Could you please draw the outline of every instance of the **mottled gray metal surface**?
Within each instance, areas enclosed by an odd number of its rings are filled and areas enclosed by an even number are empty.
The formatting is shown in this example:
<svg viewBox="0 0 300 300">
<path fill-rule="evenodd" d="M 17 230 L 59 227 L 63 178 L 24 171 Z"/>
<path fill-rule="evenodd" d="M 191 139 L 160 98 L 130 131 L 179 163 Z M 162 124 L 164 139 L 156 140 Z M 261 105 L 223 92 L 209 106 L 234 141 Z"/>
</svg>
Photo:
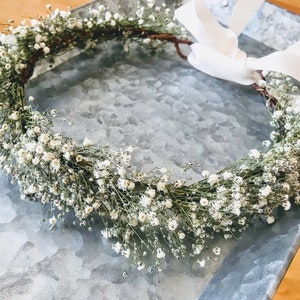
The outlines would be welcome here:
<svg viewBox="0 0 300 300">
<path fill-rule="evenodd" d="M 38 98 L 39 109 L 56 108 L 62 117 L 55 124 L 55 129 L 82 140 L 87 136 L 95 142 L 121 147 L 132 144 L 136 147 L 134 165 L 147 171 L 158 166 L 164 166 L 173 170 L 175 177 L 185 178 L 191 176 L 196 180 L 200 177 L 198 168 L 187 174 L 182 174 L 180 167 L 186 160 L 201 164 L 201 168 L 216 170 L 247 154 L 249 149 L 259 146 L 261 141 L 268 137 L 269 128 L 267 124 L 269 116 L 265 109 L 263 99 L 250 88 L 214 79 L 193 69 L 184 61 L 177 57 L 173 48 L 154 56 L 133 49 L 129 55 L 123 53 L 120 44 L 102 44 L 95 50 L 88 51 L 32 81 L 27 93 Z M 299 238 L 297 216 L 298 210 L 286 213 L 279 223 L 272 226 L 258 225 L 244 233 L 242 240 L 222 241 L 222 253 L 218 261 L 212 261 L 205 270 L 197 268 L 190 260 L 176 262 L 170 260 L 163 273 L 137 273 L 131 269 L 127 261 L 113 253 L 110 243 L 103 240 L 97 230 L 92 232 L 66 224 L 61 224 L 59 230 L 48 232 L 48 225 L 41 222 L 43 211 L 39 203 L 29 203 L 20 200 L 17 187 L 10 184 L 6 176 L 0 175 L 0 299 L 112 299 L 197 299 L 202 292 L 202 299 L 264 299 L 273 293 L 298 243 Z M 261 43 L 243 36 L 240 42 L 249 53 L 257 57 L 272 51 Z M 224 258 L 223 264 L 218 268 Z"/>
<path fill-rule="evenodd" d="M 224 260 L 219 268 L 201 295 L 199 300 L 227 300 L 272 299 L 279 283 L 284 275 L 288 266 L 300 244 L 300 225 L 299 216 L 300 210 L 298 206 L 291 211 L 287 212 L 279 211 L 278 216 L 279 220 L 271 226 L 259 222 L 253 225 L 242 236 L 239 242 L 235 245 L 230 253 Z"/>
<path fill-rule="evenodd" d="M 41 76 L 39 80 L 31 83 L 28 92 L 37 98 L 40 109 L 55 108 L 69 121 L 57 120 L 55 128 L 81 140 L 88 136 L 96 143 L 113 145 L 117 147 L 135 146 L 134 162 L 136 166 L 147 170 L 164 165 L 179 176 L 186 176 L 181 173 L 181 167 L 186 160 L 200 165 L 199 171 L 205 169 L 216 170 L 235 161 L 243 155 L 247 154 L 248 150 L 259 145 L 258 141 L 268 137 L 270 128 L 268 126 L 269 114 L 265 109 L 264 99 L 249 86 L 242 86 L 213 78 L 191 68 L 187 62 L 178 57 L 173 46 L 167 47 L 165 51 L 151 55 L 142 48 L 132 48 L 128 54 L 124 53 L 120 43 L 104 43 L 57 68 Z M 243 37 L 240 42 L 253 54 L 270 53 L 271 49 L 251 39 Z M 72 126 L 67 126 L 67 122 L 72 122 Z"/>
</svg>

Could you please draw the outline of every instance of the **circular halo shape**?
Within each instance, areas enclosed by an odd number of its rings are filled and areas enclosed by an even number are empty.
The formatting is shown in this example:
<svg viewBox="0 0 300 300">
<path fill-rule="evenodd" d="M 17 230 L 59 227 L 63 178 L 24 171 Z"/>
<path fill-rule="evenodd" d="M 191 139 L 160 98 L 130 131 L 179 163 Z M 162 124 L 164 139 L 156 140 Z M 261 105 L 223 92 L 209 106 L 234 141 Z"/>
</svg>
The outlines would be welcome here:
<svg viewBox="0 0 300 300">
<path fill-rule="evenodd" d="M 25 98 L 25 86 L 32 75 L 37 62 L 44 58 L 53 61 L 55 57 L 75 47 L 86 48 L 97 42 L 115 39 L 123 40 L 125 51 L 133 41 L 148 47 L 157 47 L 169 42 L 174 43 L 178 54 L 183 57 L 179 44 L 192 44 L 184 36 L 183 29 L 174 23 L 172 11 L 164 5 L 159 7 L 149 1 L 146 7 L 138 6 L 136 12 L 130 16 L 112 12 L 102 5 L 95 9 L 90 9 L 88 17 L 82 18 L 73 17 L 69 12 L 54 10 L 45 20 L 31 20 L 31 26 L 22 25 L 12 29 L 9 35 L 0 36 L 0 166 L 20 188 L 21 198 L 37 201 L 50 206 L 50 230 L 55 227 L 59 218 L 63 219 L 73 211 L 78 222 L 93 231 L 95 220 L 101 218 L 105 227 L 101 231 L 103 238 L 114 238 L 113 250 L 130 259 L 139 271 L 145 267 L 146 257 L 151 254 L 153 265 L 159 265 L 168 252 L 177 257 L 200 257 L 209 240 L 220 234 L 227 238 L 235 237 L 249 226 L 250 220 L 257 216 L 270 224 L 275 221 L 274 210 L 279 207 L 288 210 L 292 203 L 300 204 L 299 186 L 300 120 L 297 104 L 289 94 L 297 89 L 285 77 L 274 73 L 261 87 L 256 87 L 267 99 L 267 107 L 273 111 L 272 123 L 274 127 L 269 140 L 263 142 L 264 150 L 251 149 L 248 156 L 214 174 L 202 171 L 203 180 L 187 186 L 184 181 L 171 182 L 169 174 L 163 167 L 150 174 L 144 174 L 129 167 L 133 148 L 119 149 L 94 145 L 86 138 L 80 145 L 70 138 L 51 130 L 56 111 L 38 113 L 26 101 L 34 101 L 33 97 Z M 220 255 L 220 247 L 211 249 L 215 255 Z M 205 264 L 205 259 L 197 259 L 201 267 Z M 269 90 L 277 97 L 270 96 Z"/>
</svg>

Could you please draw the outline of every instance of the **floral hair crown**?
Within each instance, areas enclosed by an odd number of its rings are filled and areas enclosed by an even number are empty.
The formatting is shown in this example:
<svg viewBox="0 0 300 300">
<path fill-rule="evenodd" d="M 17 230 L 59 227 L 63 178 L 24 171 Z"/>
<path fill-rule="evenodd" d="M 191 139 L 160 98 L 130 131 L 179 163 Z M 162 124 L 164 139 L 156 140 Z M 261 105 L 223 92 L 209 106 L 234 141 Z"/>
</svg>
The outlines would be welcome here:
<svg viewBox="0 0 300 300">
<path fill-rule="evenodd" d="M 159 265 L 168 252 L 175 257 L 197 257 L 200 266 L 205 266 L 205 259 L 200 255 L 209 240 L 220 234 L 227 238 L 233 237 L 246 228 L 253 216 L 258 216 L 270 223 L 274 222 L 273 210 L 278 207 L 288 210 L 293 202 L 300 204 L 299 183 L 300 124 L 297 88 L 273 72 L 268 82 L 256 70 L 269 70 L 287 73 L 299 80 L 299 47 L 299 43 L 281 52 L 276 52 L 266 57 L 254 60 L 248 59 L 244 53 L 237 48 L 237 37 L 246 24 L 232 21 L 230 29 L 225 29 L 215 21 L 201 0 L 192 0 L 175 11 L 175 16 L 192 34 L 198 41 L 194 44 L 186 38 L 183 28 L 174 20 L 174 11 L 164 5 L 160 6 L 149 0 L 146 6 L 137 5 L 137 10 L 131 15 L 126 15 L 119 11 L 113 12 L 101 5 L 97 8 L 90 9 L 89 14 L 83 18 L 74 17 L 71 13 L 55 10 L 43 21 L 31 21 L 31 26 L 22 25 L 11 29 L 10 35 L 0 35 L 0 166 L 20 188 L 21 199 L 37 200 L 50 207 L 49 218 L 51 229 L 56 226 L 58 219 L 65 219 L 71 212 L 75 212 L 76 222 L 87 226 L 89 230 L 100 230 L 104 238 L 113 238 L 112 248 L 125 257 L 130 258 L 138 269 L 145 268 L 145 257 L 151 256 L 153 265 Z M 171 181 L 169 171 L 161 168 L 147 175 L 130 167 L 133 148 L 120 149 L 92 144 L 88 138 L 81 143 L 50 129 L 57 112 L 38 112 L 31 104 L 33 97 L 25 98 L 25 86 L 32 75 L 37 62 L 44 58 L 54 60 L 56 56 L 74 47 L 86 48 L 93 43 L 112 39 L 123 40 L 126 51 L 131 43 L 136 42 L 147 47 L 155 47 L 173 43 L 179 55 L 184 58 L 185 54 L 179 49 L 181 44 L 190 45 L 192 52 L 188 56 L 189 62 L 198 69 L 210 75 L 244 84 L 254 84 L 256 89 L 266 96 L 267 106 L 272 108 L 274 129 L 269 140 L 264 142 L 264 150 L 251 149 L 248 156 L 213 174 L 203 170 L 203 179 L 188 186 L 184 181 Z M 250 15 L 263 1 L 237 1 L 233 16 L 237 16 L 237 10 Z M 99 217 L 102 221 L 102 228 L 94 224 Z M 216 255 L 220 255 L 220 249 L 216 247 L 211 250 Z"/>
</svg>

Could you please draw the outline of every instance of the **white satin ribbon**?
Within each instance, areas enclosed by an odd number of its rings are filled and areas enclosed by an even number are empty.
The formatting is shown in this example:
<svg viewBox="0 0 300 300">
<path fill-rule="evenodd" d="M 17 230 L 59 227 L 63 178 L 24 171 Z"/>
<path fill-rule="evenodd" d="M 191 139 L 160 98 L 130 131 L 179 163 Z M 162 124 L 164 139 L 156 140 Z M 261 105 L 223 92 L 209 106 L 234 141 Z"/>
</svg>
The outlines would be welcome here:
<svg viewBox="0 0 300 300">
<path fill-rule="evenodd" d="M 238 48 L 238 37 L 247 25 L 255 13 L 263 4 L 264 0 L 237 0 L 233 10 L 229 24 L 229 28 L 225 28 L 217 22 L 215 18 L 202 0 L 191 0 L 175 10 L 175 16 L 190 33 L 194 36 L 197 41 L 191 47 L 192 52 L 188 55 L 188 60 L 191 65 L 201 71 L 214 77 L 246 85 L 252 84 L 262 79 L 256 70 L 273 71 L 284 73 L 300 81 L 300 41 L 283 51 L 277 51 L 267 56 L 257 59 L 247 57 L 247 54 Z"/>
</svg>

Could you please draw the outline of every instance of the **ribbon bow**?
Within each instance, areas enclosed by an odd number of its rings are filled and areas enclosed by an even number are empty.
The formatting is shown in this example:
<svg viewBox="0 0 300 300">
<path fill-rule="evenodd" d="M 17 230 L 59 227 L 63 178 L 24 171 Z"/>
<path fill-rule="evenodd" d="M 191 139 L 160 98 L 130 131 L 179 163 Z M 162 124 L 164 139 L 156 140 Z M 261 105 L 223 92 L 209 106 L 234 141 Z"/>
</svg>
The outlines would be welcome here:
<svg viewBox="0 0 300 300">
<path fill-rule="evenodd" d="M 233 10 L 229 24 L 229 28 L 224 27 L 218 23 L 210 11 L 202 0 L 192 0 L 175 10 L 175 16 L 190 33 L 196 38 L 197 42 L 191 45 L 192 52 L 188 55 L 188 60 L 191 65 L 197 69 L 211 76 L 245 85 L 249 85 L 255 83 L 262 78 L 256 70 L 273 71 L 283 73 L 288 75 L 300 81 L 300 40 L 283 51 L 276 51 L 271 54 L 258 59 L 247 57 L 246 53 L 239 49 L 238 44 L 238 37 L 255 13 L 261 6 L 265 0 L 237 0 Z"/>
</svg>

